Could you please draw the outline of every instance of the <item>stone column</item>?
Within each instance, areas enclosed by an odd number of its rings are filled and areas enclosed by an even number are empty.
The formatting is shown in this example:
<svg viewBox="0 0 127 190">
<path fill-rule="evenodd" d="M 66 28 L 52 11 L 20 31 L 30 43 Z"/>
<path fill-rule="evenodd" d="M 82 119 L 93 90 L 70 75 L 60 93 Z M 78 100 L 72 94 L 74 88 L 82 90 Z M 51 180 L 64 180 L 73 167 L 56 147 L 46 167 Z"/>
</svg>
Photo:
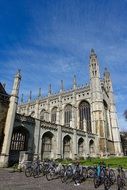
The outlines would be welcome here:
<svg viewBox="0 0 127 190">
<path fill-rule="evenodd" d="M 59 102 L 57 110 L 57 114 L 56 123 L 58 124 L 62 124 L 61 120 L 62 116 L 61 118 L 62 114 L 62 105 L 61 94 L 59 97 Z"/>
<path fill-rule="evenodd" d="M 62 151 L 61 153 L 62 147 L 62 132 L 60 124 L 58 127 L 57 136 L 57 158 L 62 158 Z"/>
<path fill-rule="evenodd" d="M 85 151 L 86 149 L 85 155 L 86 157 L 90 156 L 89 143 L 88 133 L 86 133 L 85 146 Z"/>
<path fill-rule="evenodd" d="M 77 108 L 73 106 L 72 107 L 72 118 L 71 125 L 69 125 L 73 128 L 76 128 L 76 123 L 75 118 L 76 120 L 75 114 L 76 116 L 76 110 Z"/>
<path fill-rule="evenodd" d="M 9 109 L 8 109 L 6 121 L 5 125 L 4 138 L 2 149 L 2 151 L 0 157 L 0 166 L 3 167 L 7 167 L 8 165 L 9 154 L 10 148 L 11 140 L 14 124 L 15 116 L 17 108 L 18 99 L 19 87 L 21 78 L 20 71 L 20 69 L 15 76 L 13 86 L 12 93 L 10 99 Z"/>
<path fill-rule="evenodd" d="M 66 105 L 62 105 L 61 107 L 60 118 L 60 124 L 62 125 L 66 124 L 64 122 L 64 106 Z"/>
<path fill-rule="evenodd" d="M 28 117 L 29 113 L 30 115 L 29 111 L 30 103 L 28 103 L 26 107 L 25 113 Z"/>
<path fill-rule="evenodd" d="M 108 121 L 109 133 L 109 137 L 111 141 L 112 139 L 112 132 L 111 128 L 110 115 L 109 110 L 107 110 L 107 117 Z"/>
<path fill-rule="evenodd" d="M 39 119 L 39 100 L 36 100 L 35 111 L 35 118 Z"/>
<path fill-rule="evenodd" d="M 74 131 L 73 136 L 73 158 L 76 158 L 77 156 L 77 133 L 76 129 L 73 129 L 73 133 Z"/>
<path fill-rule="evenodd" d="M 40 138 L 40 120 L 36 119 L 35 120 L 35 125 L 34 138 L 34 143 L 35 149 L 34 154 L 37 155 L 42 154 L 39 152 Z"/>
<path fill-rule="evenodd" d="M 44 119 L 48 122 L 49 122 L 49 118 L 50 106 L 50 99 L 48 97 L 47 102 L 46 111 L 44 115 Z"/>
<path fill-rule="evenodd" d="M 80 127 L 80 119 L 79 112 L 79 108 L 77 106 L 76 113 L 76 121 L 75 121 L 77 126 L 76 127 L 78 130 Z"/>
</svg>

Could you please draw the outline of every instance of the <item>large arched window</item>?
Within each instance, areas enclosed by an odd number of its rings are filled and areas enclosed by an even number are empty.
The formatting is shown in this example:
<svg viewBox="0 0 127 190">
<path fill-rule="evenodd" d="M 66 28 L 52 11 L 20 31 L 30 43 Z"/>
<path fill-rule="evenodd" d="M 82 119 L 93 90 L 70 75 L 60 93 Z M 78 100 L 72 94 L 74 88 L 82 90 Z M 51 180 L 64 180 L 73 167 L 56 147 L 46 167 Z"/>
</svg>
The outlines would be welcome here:
<svg viewBox="0 0 127 190">
<path fill-rule="evenodd" d="M 23 151 L 27 150 L 28 140 L 29 134 L 27 130 L 23 128 L 16 128 L 18 129 L 14 129 L 14 130 L 11 141 L 10 151 Z"/>
<path fill-rule="evenodd" d="M 80 122 L 80 129 L 84 130 L 83 129 L 85 128 L 87 132 L 92 132 L 91 127 L 91 117 L 90 108 L 90 104 L 86 101 L 82 101 L 79 106 L 79 110 Z"/>
<path fill-rule="evenodd" d="M 57 111 L 57 107 L 54 107 L 51 112 L 51 121 L 52 123 L 56 123 Z"/>
<path fill-rule="evenodd" d="M 68 105 L 66 105 L 64 112 L 64 122 L 66 127 L 70 127 L 70 122 L 72 119 L 72 107 L 69 103 Z"/>
</svg>

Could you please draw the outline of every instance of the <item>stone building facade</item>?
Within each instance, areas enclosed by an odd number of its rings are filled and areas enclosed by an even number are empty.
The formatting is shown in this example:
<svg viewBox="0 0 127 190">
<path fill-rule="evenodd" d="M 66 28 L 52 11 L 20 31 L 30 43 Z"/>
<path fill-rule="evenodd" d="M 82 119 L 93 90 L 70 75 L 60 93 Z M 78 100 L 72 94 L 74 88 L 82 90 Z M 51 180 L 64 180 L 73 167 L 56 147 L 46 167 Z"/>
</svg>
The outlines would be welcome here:
<svg viewBox="0 0 127 190">
<path fill-rule="evenodd" d="M 0 154 L 1 152 L 2 147 L 4 136 L 4 131 L 6 118 L 9 104 L 9 96 L 6 92 L 4 87 L 5 86 L 0 83 Z"/>
<path fill-rule="evenodd" d="M 73 83 L 73 88 L 68 91 L 64 90 L 63 81 L 61 81 L 61 88 L 59 93 L 53 94 L 51 90 L 51 84 L 49 87 L 48 97 L 42 97 L 40 91 L 37 100 L 31 100 L 31 93 L 27 103 L 22 102 L 17 107 L 17 99 L 20 81 L 21 77 L 19 72 L 15 77 L 13 89 L 11 97 L 12 99 L 12 107 L 8 112 L 13 110 L 13 114 L 8 116 L 8 123 L 10 120 L 10 125 L 6 124 L 5 137 L 2 151 L 2 155 L 0 158 L 0 163 L 5 163 L 5 159 L 5 155 L 9 155 L 10 159 L 15 157 L 17 150 L 17 159 L 20 151 L 25 151 L 30 152 L 36 155 L 38 154 L 42 160 L 45 158 L 70 158 L 94 156 L 121 155 L 122 153 L 120 136 L 113 91 L 111 77 L 107 69 L 105 69 L 103 79 L 100 79 L 99 65 L 96 53 L 92 49 L 90 53 L 89 70 L 90 79 L 89 84 L 81 87 L 77 87 L 76 76 L 74 76 Z M 7 137 L 10 145 L 8 150 L 6 142 Z"/>
</svg>

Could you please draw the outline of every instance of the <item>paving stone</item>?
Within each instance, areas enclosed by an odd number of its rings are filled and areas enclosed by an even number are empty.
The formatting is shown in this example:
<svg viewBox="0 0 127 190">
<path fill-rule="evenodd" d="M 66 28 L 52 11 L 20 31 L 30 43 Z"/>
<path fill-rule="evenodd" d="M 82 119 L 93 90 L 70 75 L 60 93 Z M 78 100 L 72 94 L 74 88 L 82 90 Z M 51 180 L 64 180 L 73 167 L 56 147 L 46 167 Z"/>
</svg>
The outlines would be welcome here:
<svg viewBox="0 0 127 190">
<path fill-rule="evenodd" d="M 67 184 L 65 183 L 61 183 L 61 180 L 59 179 L 53 180 L 48 182 L 45 176 L 37 178 L 29 177 L 27 178 L 23 172 L 20 173 L 16 172 L 12 173 L 11 170 L 5 169 L 0 169 L 0 190 L 93 190 L 95 189 L 92 180 L 87 180 L 79 186 L 74 186 L 74 183 L 72 182 Z M 112 190 L 117 190 L 116 184 L 109 189 Z M 99 187 L 98 190 L 104 190 L 104 186 L 103 185 Z"/>
</svg>

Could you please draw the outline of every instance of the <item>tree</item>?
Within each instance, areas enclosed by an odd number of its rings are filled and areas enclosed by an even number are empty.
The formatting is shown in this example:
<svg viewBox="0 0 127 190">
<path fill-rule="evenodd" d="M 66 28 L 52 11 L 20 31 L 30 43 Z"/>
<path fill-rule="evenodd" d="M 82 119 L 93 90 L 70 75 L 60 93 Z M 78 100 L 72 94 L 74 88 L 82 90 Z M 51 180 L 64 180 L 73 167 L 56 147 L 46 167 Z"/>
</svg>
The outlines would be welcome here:
<svg viewBox="0 0 127 190">
<path fill-rule="evenodd" d="M 124 111 L 124 116 L 127 121 L 127 110 Z"/>
</svg>

